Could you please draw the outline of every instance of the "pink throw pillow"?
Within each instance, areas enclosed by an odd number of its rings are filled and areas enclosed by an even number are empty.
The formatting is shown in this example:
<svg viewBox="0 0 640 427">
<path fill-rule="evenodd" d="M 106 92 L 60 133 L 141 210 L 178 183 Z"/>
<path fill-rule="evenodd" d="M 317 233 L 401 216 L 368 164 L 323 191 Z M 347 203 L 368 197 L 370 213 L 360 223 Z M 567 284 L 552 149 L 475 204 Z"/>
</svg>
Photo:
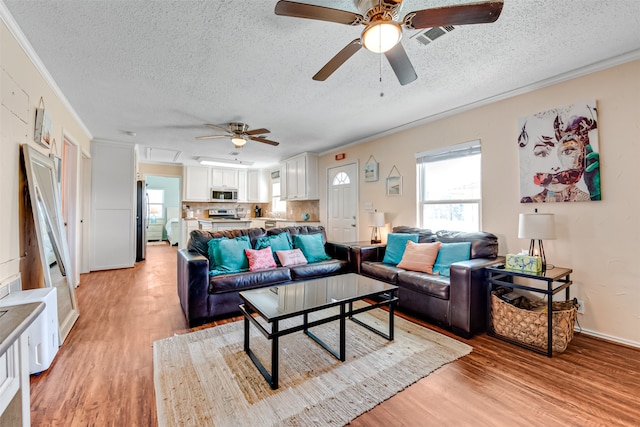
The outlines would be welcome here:
<svg viewBox="0 0 640 427">
<path fill-rule="evenodd" d="M 412 271 L 424 272 L 429 274 L 433 274 L 433 267 L 437 258 L 438 252 L 441 246 L 441 242 L 427 243 L 415 243 L 411 241 L 407 241 L 405 251 L 401 261 L 396 267 Z"/>
<path fill-rule="evenodd" d="M 307 261 L 304 255 L 300 249 L 292 249 L 290 250 L 286 250 L 276 251 L 276 254 L 282 266 L 287 266 L 303 264 L 307 264 Z"/>
<path fill-rule="evenodd" d="M 271 248 L 268 247 L 263 249 L 257 250 L 249 249 L 245 249 L 245 253 L 247 257 L 249 264 L 249 271 L 262 270 L 276 267 L 275 261 L 272 254 Z"/>
</svg>

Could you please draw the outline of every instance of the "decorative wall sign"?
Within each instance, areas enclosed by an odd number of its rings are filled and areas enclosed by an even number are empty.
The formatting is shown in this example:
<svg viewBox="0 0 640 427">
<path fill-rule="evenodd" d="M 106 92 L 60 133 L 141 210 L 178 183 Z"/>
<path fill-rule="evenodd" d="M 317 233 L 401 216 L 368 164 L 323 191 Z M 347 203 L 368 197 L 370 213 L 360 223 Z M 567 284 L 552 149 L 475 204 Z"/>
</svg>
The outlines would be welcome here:
<svg viewBox="0 0 640 427">
<path fill-rule="evenodd" d="M 44 103 L 41 96 L 39 105 L 36 109 L 35 123 L 34 134 L 34 141 L 42 145 L 47 148 L 50 148 L 51 144 L 51 140 L 52 122 L 51 117 L 45 112 Z"/>
<path fill-rule="evenodd" d="M 379 177 L 378 176 L 379 164 L 371 154 L 364 167 L 365 182 L 373 182 L 378 181 Z"/>
<path fill-rule="evenodd" d="M 399 172 L 395 165 L 394 165 L 391 170 L 386 180 L 386 192 L 387 196 L 398 196 L 402 195 L 402 177 Z M 393 173 L 395 169 L 395 174 Z"/>
<path fill-rule="evenodd" d="M 592 100 L 542 112 L 520 119 L 519 124 L 520 133 L 518 139 L 520 166 L 520 187 L 521 203 L 566 202 L 601 200 L 598 139 L 596 101 Z"/>
</svg>

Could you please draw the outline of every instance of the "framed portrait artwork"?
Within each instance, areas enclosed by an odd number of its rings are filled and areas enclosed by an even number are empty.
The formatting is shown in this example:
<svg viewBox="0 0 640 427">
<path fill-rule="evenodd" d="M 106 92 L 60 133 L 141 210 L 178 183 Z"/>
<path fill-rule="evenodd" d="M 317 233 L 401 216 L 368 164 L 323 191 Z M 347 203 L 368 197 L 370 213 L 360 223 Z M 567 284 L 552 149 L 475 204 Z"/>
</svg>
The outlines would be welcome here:
<svg viewBox="0 0 640 427">
<path fill-rule="evenodd" d="M 545 111 L 519 119 L 519 134 L 517 140 L 520 164 L 520 203 L 576 202 L 601 200 L 600 179 L 600 159 L 598 139 L 598 119 L 595 99 Z"/>
<path fill-rule="evenodd" d="M 367 162 L 364 167 L 365 182 L 373 182 L 378 181 L 379 177 L 378 173 L 379 167 L 378 163 L 373 156 L 370 156 Z"/>
</svg>

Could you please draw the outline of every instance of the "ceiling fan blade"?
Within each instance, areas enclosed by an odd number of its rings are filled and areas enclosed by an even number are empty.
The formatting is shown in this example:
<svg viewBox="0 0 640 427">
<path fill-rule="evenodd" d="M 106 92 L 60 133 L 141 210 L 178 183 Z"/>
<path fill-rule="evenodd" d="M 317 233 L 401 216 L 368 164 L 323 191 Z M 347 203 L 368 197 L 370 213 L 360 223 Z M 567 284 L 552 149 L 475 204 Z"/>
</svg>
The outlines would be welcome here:
<svg viewBox="0 0 640 427">
<path fill-rule="evenodd" d="M 245 134 L 250 136 L 253 135 L 258 135 L 270 133 L 269 129 L 261 128 L 259 129 L 250 130 L 246 132 L 245 133 Z"/>
<path fill-rule="evenodd" d="M 420 29 L 445 26 L 450 25 L 458 25 L 488 23 L 495 22 L 500 15 L 503 7 L 503 1 L 490 1 L 427 9 L 416 11 L 406 15 L 403 23 L 406 27 L 414 29 Z"/>
<path fill-rule="evenodd" d="M 210 128 L 222 131 L 226 133 L 230 133 L 230 131 L 228 128 L 224 128 L 220 126 L 212 124 L 205 124 L 205 126 L 210 127 Z"/>
<path fill-rule="evenodd" d="M 195 139 L 200 140 L 210 139 L 227 138 L 230 136 L 226 135 L 209 135 L 207 136 L 200 136 L 195 138 Z"/>
<path fill-rule="evenodd" d="M 401 85 L 405 85 L 412 82 L 417 79 L 417 75 L 401 43 L 398 44 L 384 54 L 385 55 L 397 77 Z"/>
<path fill-rule="evenodd" d="M 313 76 L 313 80 L 322 81 L 326 80 L 330 75 L 334 72 L 345 62 L 358 51 L 362 48 L 362 45 L 359 38 L 351 42 L 337 54 L 320 70 Z"/>
<path fill-rule="evenodd" d="M 274 146 L 278 146 L 279 144 L 279 142 L 277 142 L 262 138 L 253 136 L 249 136 L 249 139 L 259 142 L 267 144 Z"/>
<path fill-rule="evenodd" d="M 354 25 L 362 23 L 364 19 L 362 15 L 347 11 L 319 6 L 299 3 L 283 0 L 279 0 L 275 7 L 275 15 L 321 20 L 350 25 Z"/>
</svg>

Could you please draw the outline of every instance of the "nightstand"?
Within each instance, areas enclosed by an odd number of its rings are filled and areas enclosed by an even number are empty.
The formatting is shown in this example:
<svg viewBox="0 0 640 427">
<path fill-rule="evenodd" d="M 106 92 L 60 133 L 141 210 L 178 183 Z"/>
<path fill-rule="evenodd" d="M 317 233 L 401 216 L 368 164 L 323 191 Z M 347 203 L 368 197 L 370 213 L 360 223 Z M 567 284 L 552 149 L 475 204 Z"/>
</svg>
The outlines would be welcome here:
<svg viewBox="0 0 640 427">
<path fill-rule="evenodd" d="M 148 224 L 146 232 L 146 240 L 149 241 L 159 241 L 163 240 L 163 231 L 164 225 L 160 223 L 155 223 L 151 224 Z"/>
</svg>

